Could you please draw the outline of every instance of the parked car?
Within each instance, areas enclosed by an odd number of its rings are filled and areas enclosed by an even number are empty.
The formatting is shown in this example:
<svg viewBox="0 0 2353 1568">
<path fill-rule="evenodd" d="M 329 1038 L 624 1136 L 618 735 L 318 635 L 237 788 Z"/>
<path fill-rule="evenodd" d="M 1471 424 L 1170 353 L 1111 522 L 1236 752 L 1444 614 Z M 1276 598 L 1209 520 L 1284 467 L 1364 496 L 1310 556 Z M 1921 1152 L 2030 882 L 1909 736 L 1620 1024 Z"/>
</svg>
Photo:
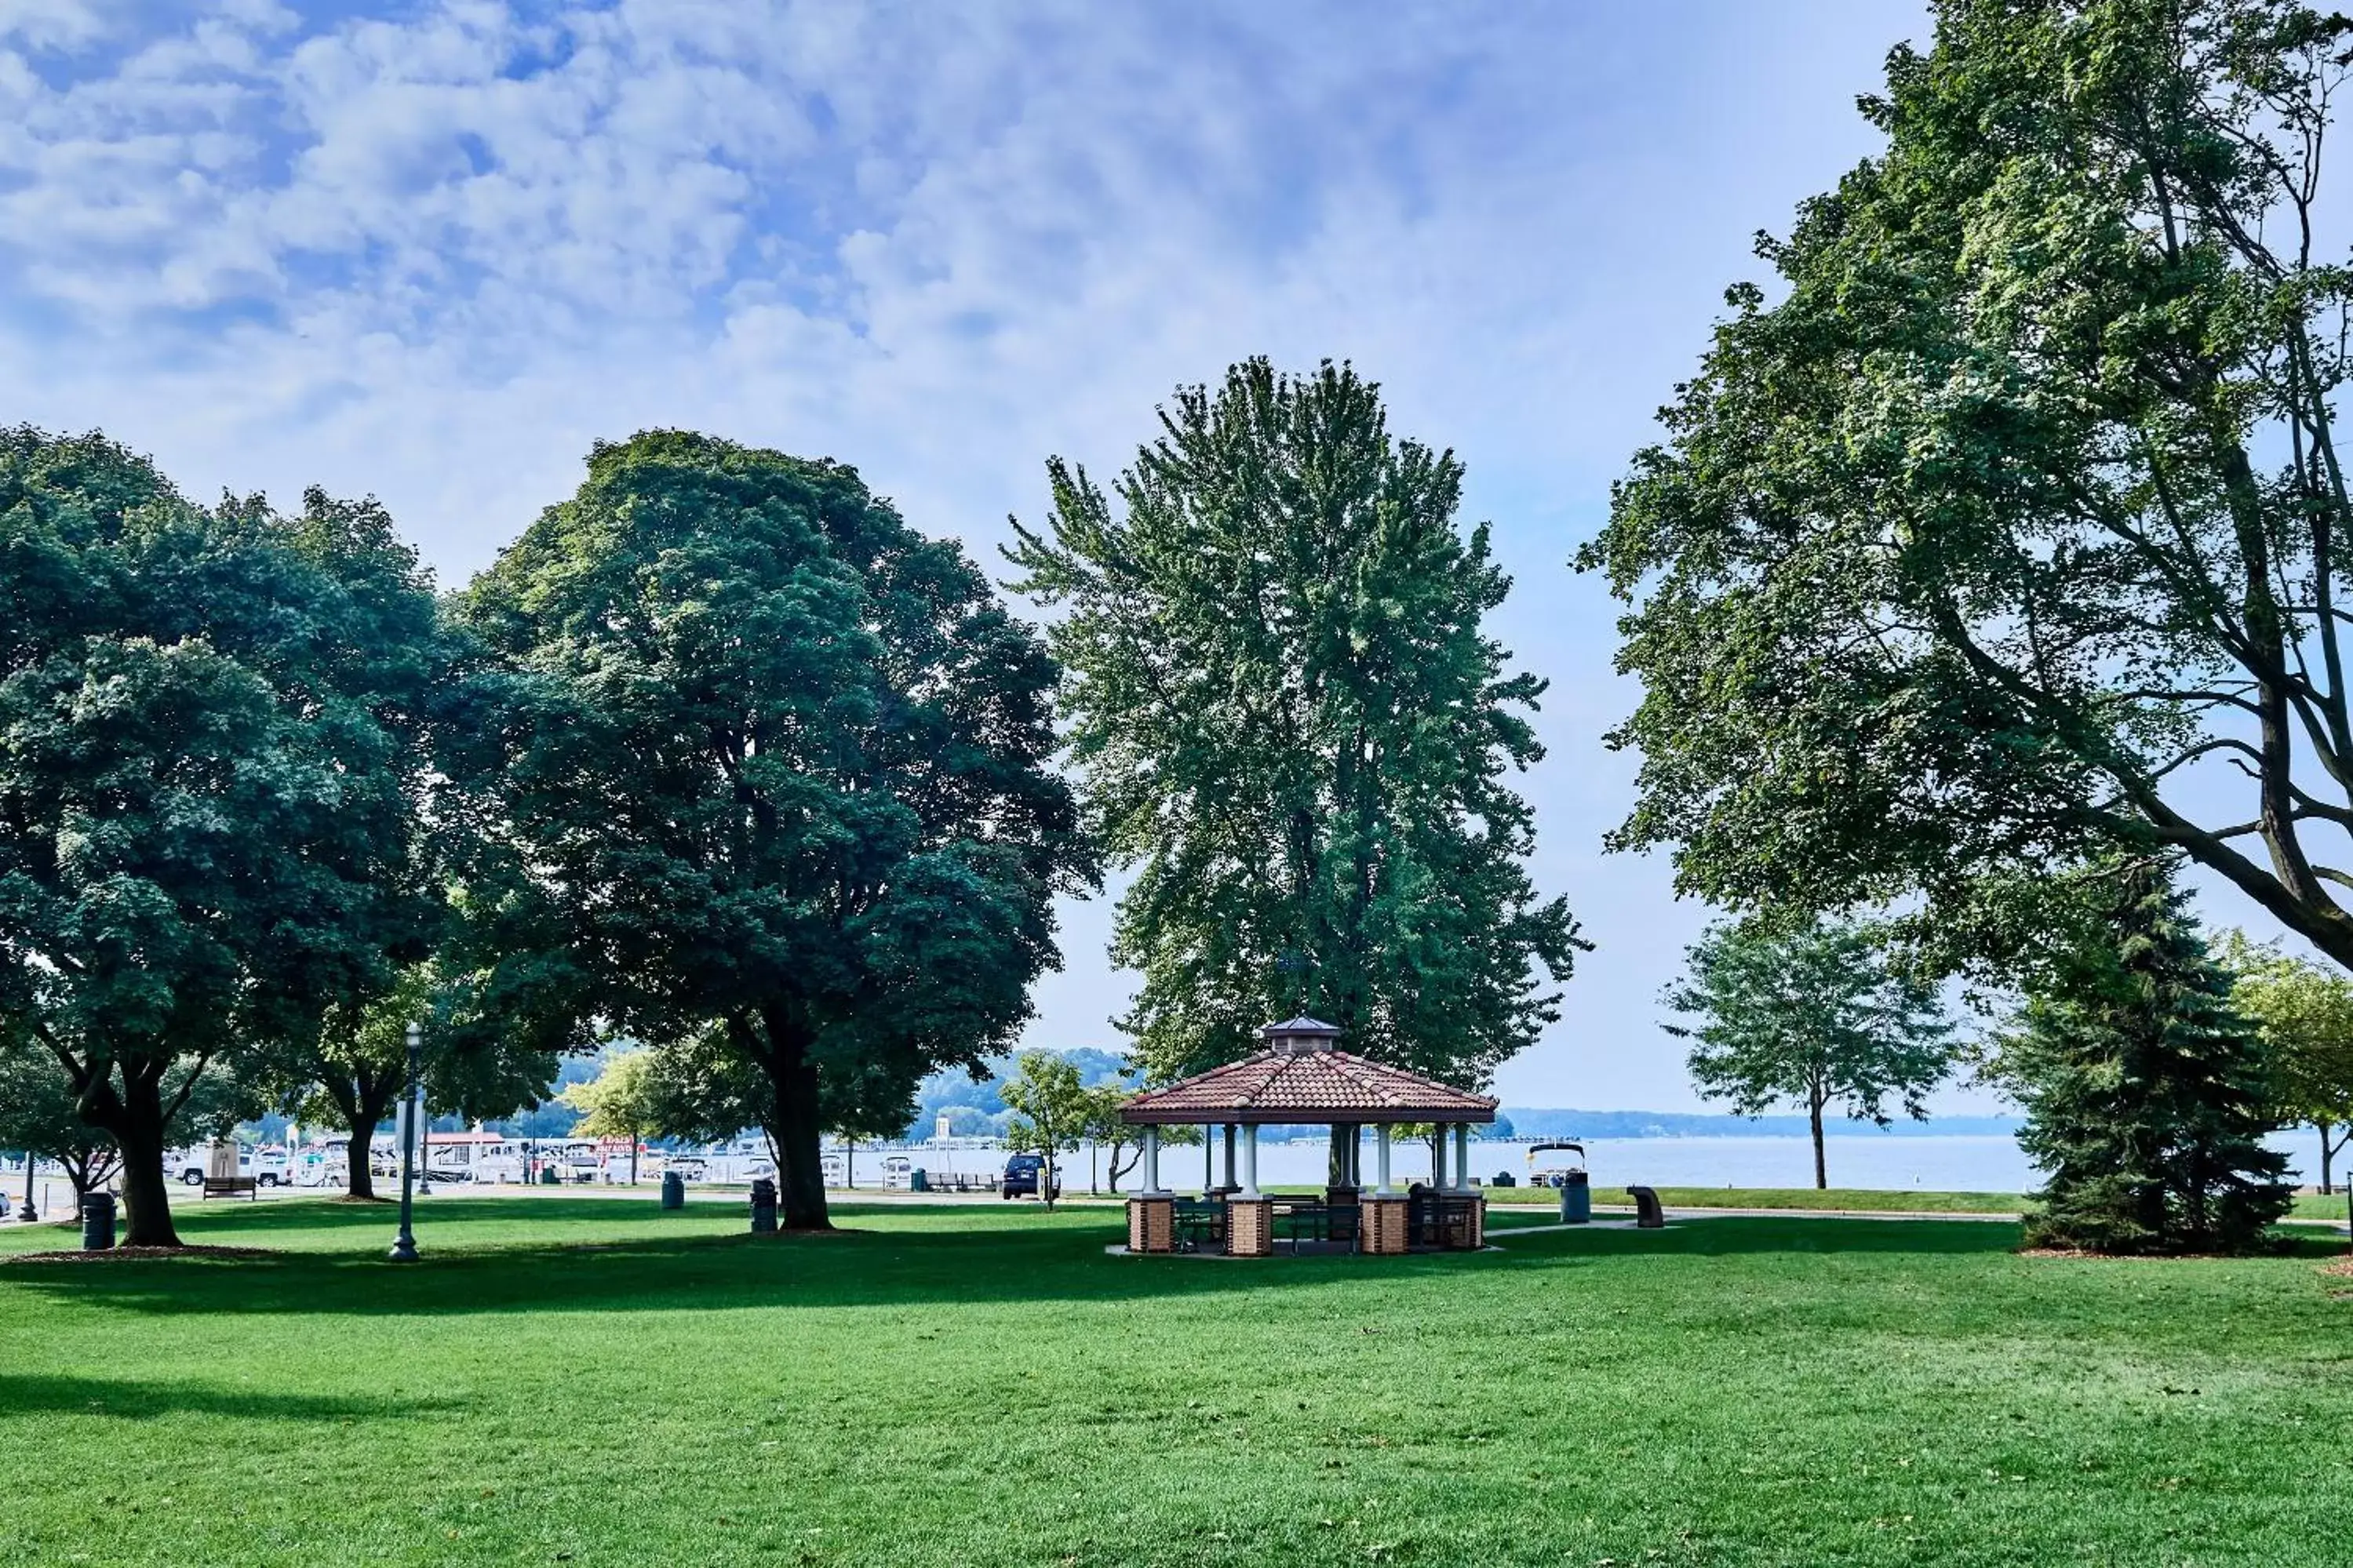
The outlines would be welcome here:
<svg viewBox="0 0 2353 1568">
<path fill-rule="evenodd" d="M 1039 1196 L 1046 1162 L 1042 1156 L 1035 1154 L 1015 1154 L 1008 1159 L 1000 1184 L 1000 1198 L 1008 1200 L 1018 1196 Z M 1058 1171 L 1050 1194 L 1058 1200 L 1062 1188 Z"/>
</svg>

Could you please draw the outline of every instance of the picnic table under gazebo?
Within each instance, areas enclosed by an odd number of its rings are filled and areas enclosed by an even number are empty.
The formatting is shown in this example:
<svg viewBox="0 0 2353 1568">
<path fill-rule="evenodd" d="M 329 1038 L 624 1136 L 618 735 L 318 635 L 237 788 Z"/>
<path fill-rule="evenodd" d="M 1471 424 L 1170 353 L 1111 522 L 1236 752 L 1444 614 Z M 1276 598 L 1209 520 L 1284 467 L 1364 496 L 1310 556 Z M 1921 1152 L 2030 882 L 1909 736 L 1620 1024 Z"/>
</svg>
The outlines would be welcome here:
<svg viewBox="0 0 2353 1568">
<path fill-rule="evenodd" d="M 1262 1028 L 1266 1048 L 1246 1058 L 1136 1096 L 1121 1112 L 1124 1121 L 1143 1130 L 1142 1190 L 1127 1200 L 1129 1253 L 1204 1251 L 1258 1258 L 1272 1253 L 1279 1227 L 1289 1229 L 1294 1248 L 1310 1240 L 1320 1249 L 1395 1254 L 1414 1250 L 1475 1250 L 1484 1246 L 1484 1198 L 1468 1181 L 1469 1128 L 1494 1121 L 1498 1101 L 1336 1048 L 1341 1029 L 1302 1016 Z M 1258 1131 L 1266 1125 L 1328 1124 L 1335 1154 L 1325 1191 L 1306 1196 L 1265 1194 L 1258 1185 Z M 1162 1185 L 1160 1128 L 1195 1125 L 1224 1131 L 1228 1179 L 1220 1185 L 1206 1180 L 1200 1198 L 1185 1197 Z M 1407 1124 L 1434 1124 L 1432 1180 L 1403 1191 L 1391 1179 L 1392 1131 Z M 1374 1130 L 1373 1184 L 1364 1185 L 1362 1131 Z"/>
</svg>

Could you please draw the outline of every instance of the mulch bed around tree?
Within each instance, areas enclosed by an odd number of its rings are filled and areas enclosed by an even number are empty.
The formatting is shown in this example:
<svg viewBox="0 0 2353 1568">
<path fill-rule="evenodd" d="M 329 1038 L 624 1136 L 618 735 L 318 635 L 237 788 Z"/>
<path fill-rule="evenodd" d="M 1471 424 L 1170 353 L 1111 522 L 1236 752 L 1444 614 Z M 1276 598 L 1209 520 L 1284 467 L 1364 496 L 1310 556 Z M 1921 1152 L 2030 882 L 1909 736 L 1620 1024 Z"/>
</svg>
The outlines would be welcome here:
<svg viewBox="0 0 2353 1568">
<path fill-rule="evenodd" d="M 2324 1275 L 2339 1278 L 2353 1278 L 2353 1255 L 2335 1259 L 2322 1266 L 2320 1272 Z"/>
<path fill-rule="evenodd" d="M 212 1245 L 192 1245 L 174 1247 L 141 1247 L 122 1246 L 99 1250 L 56 1250 L 19 1254 L 4 1260 L 12 1263 L 101 1262 L 110 1260 L 189 1258 L 247 1259 L 275 1258 L 284 1255 L 278 1249 Z"/>
</svg>

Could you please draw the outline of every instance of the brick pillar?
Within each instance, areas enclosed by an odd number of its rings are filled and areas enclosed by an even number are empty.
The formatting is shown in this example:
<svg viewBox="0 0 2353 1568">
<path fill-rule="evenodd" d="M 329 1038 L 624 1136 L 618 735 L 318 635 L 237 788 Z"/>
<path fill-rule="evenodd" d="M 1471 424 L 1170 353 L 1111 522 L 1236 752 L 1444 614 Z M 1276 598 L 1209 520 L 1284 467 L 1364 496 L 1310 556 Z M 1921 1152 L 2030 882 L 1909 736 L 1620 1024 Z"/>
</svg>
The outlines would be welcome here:
<svg viewBox="0 0 2353 1568">
<path fill-rule="evenodd" d="M 1272 1201 L 1261 1198 L 1253 1200 L 1229 1199 L 1227 1205 L 1228 1255 L 1237 1257 L 1265 1257 L 1271 1253 Z"/>
<path fill-rule="evenodd" d="M 1408 1232 L 1408 1199 L 1402 1196 L 1381 1197 L 1370 1196 L 1362 1200 L 1362 1216 L 1360 1231 L 1360 1249 L 1366 1254 L 1388 1255 L 1402 1254 L 1407 1250 Z"/>
<path fill-rule="evenodd" d="M 1132 1197 L 1127 1200 L 1128 1250 L 1133 1253 L 1168 1253 L 1173 1251 L 1174 1227 L 1174 1201 L 1172 1197 Z"/>
<path fill-rule="evenodd" d="M 1484 1225 L 1487 1209 L 1487 1201 L 1482 1193 L 1477 1198 L 1471 1210 L 1469 1245 L 1472 1250 L 1482 1249 L 1484 1245 Z"/>
</svg>

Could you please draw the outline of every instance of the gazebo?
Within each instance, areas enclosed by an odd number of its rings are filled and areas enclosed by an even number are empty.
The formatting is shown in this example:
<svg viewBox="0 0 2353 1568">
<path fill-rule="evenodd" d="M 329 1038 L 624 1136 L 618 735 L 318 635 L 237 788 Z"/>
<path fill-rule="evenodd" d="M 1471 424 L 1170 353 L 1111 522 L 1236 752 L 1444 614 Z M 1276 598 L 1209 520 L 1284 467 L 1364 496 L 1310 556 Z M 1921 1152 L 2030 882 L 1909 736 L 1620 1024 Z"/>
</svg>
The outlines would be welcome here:
<svg viewBox="0 0 2353 1568">
<path fill-rule="evenodd" d="M 1494 1121 L 1498 1101 L 1336 1048 L 1342 1030 L 1310 1017 L 1299 1017 L 1262 1027 L 1266 1048 L 1242 1060 L 1137 1095 L 1121 1112 L 1124 1121 L 1143 1130 L 1142 1190 L 1127 1201 L 1129 1253 L 1211 1250 L 1237 1257 L 1262 1257 L 1271 1253 L 1278 1219 L 1290 1222 L 1294 1238 L 1310 1233 L 1322 1247 L 1389 1255 L 1413 1250 L 1477 1249 L 1484 1245 L 1483 1196 L 1468 1184 L 1469 1127 Z M 1330 1124 L 1335 1152 L 1329 1185 L 1319 1197 L 1274 1196 L 1259 1190 L 1258 1134 L 1262 1125 Z M 1162 1185 L 1159 1129 L 1173 1124 L 1224 1129 L 1227 1175 L 1222 1186 L 1206 1181 L 1200 1200 L 1184 1198 Z M 1399 1190 L 1391 1180 L 1391 1131 L 1409 1122 L 1434 1124 L 1432 1180 L 1410 1192 Z M 1374 1184 L 1362 1186 L 1361 1129 L 1375 1129 Z"/>
</svg>

